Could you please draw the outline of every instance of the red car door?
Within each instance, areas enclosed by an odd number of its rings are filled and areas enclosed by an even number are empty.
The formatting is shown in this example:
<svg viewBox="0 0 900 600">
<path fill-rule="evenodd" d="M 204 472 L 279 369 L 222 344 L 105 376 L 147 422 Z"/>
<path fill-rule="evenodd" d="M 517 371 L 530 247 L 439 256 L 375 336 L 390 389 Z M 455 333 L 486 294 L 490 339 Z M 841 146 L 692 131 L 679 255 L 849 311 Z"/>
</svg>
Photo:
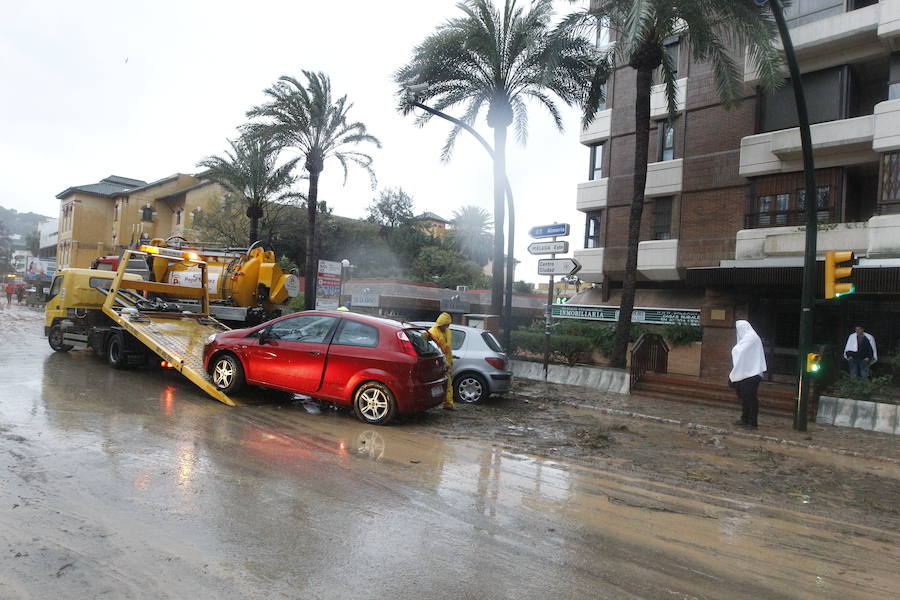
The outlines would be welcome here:
<svg viewBox="0 0 900 600">
<path fill-rule="evenodd" d="M 303 315 L 277 321 L 265 329 L 265 337 L 248 348 L 252 353 L 251 376 L 254 380 L 284 389 L 301 393 L 313 393 L 317 391 L 321 383 L 330 338 L 338 321 L 337 317 L 326 315 Z"/>
</svg>

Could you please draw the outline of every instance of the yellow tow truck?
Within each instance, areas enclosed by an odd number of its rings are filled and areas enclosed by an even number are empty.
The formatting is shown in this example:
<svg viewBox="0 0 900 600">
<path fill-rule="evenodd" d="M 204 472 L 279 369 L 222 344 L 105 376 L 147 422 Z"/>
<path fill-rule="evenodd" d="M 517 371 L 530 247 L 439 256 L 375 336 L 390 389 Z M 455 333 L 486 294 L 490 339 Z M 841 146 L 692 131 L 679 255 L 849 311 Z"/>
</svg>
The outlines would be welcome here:
<svg viewBox="0 0 900 600">
<path fill-rule="evenodd" d="M 162 366 L 174 368 L 212 397 L 228 405 L 235 405 L 230 398 L 216 389 L 203 367 L 203 350 L 208 338 L 229 328 L 211 316 L 207 283 L 207 265 L 196 252 L 142 245 L 139 250 L 125 250 L 116 272 L 87 269 L 61 269 L 55 276 L 48 295 L 45 311 L 45 333 L 52 349 L 59 352 L 91 348 L 115 368 L 134 366 L 158 360 Z M 202 285 L 195 287 L 148 281 L 137 275 L 125 272 L 129 259 L 149 256 L 192 265 L 198 269 Z M 195 300 L 199 306 L 198 312 L 183 311 L 176 303 L 166 302 L 165 297 Z"/>
</svg>

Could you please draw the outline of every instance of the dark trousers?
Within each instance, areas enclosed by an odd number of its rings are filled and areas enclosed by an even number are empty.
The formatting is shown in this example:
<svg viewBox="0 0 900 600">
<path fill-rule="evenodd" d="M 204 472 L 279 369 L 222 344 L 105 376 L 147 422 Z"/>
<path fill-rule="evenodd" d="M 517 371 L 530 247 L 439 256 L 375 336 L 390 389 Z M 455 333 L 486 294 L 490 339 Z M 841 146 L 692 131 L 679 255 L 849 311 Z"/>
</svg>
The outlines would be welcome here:
<svg viewBox="0 0 900 600">
<path fill-rule="evenodd" d="M 742 411 L 741 420 L 748 425 L 758 426 L 758 417 L 759 403 L 757 394 L 759 385 L 762 378 L 757 375 L 742 380 L 734 383 L 736 392 L 742 404 Z"/>
</svg>

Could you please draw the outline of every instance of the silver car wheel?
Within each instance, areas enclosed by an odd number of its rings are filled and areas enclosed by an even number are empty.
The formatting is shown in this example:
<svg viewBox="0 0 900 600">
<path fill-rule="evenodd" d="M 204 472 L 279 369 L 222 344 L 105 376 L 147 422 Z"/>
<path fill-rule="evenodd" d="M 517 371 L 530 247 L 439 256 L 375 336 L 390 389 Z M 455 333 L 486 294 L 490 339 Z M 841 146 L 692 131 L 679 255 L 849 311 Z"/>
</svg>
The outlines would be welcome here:
<svg viewBox="0 0 900 600">
<path fill-rule="evenodd" d="M 471 376 L 468 376 L 459 381 L 458 388 L 458 395 L 460 400 L 464 402 L 471 403 L 477 402 L 481 400 L 484 394 L 484 387 L 479 379 Z"/>
<path fill-rule="evenodd" d="M 234 369 L 230 361 L 221 358 L 215 365 L 213 376 L 213 380 L 218 389 L 224 389 L 230 386 L 234 378 Z"/>
<path fill-rule="evenodd" d="M 357 401 L 359 409 L 366 419 L 373 421 L 377 421 L 385 417 L 389 409 L 389 402 L 387 396 L 382 389 L 375 388 L 369 388 L 361 393 Z"/>
</svg>

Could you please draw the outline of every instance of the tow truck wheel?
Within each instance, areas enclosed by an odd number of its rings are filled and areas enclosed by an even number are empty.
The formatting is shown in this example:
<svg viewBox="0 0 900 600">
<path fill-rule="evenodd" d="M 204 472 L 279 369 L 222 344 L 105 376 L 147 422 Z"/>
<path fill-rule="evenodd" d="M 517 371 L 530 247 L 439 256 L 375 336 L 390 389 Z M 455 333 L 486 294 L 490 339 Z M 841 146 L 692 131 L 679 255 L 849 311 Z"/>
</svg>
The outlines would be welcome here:
<svg viewBox="0 0 900 600">
<path fill-rule="evenodd" d="M 213 382 L 217 389 L 227 394 L 233 393 L 239 391 L 244 384 L 244 372 L 241 363 L 237 358 L 230 354 L 221 354 L 212 361 L 212 365 L 210 369 L 210 374 Z"/>
<path fill-rule="evenodd" d="M 54 351 L 61 352 L 69 352 L 74 346 L 63 344 L 63 333 L 61 327 L 58 325 L 53 325 L 48 332 L 48 341 L 50 346 Z"/>
<path fill-rule="evenodd" d="M 368 424 L 379 425 L 387 424 L 395 417 L 397 410 L 396 400 L 390 390 L 382 382 L 370 381 L 360 386 L 354 395 L 353 406 L 355 415 L 361 420 Z"/>
<path fill-rule="evenodd" d="M 124 341 L 122 335 L 118 333 L 114 333 L 108 340 L 106 350 L 107 363 L 114 368 L 119 369 L 123 369 L 126 365 L 126 361 L 124 349 Z"/>
</svg>

